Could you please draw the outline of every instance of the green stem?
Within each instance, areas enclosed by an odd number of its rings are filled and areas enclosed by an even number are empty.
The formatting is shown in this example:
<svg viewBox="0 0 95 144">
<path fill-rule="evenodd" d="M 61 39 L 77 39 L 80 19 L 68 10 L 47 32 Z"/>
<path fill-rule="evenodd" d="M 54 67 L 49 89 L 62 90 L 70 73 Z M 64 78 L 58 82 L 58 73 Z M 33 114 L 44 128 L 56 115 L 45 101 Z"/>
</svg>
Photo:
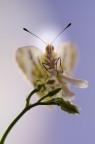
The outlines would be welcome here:
<svg viewBox="0 0 95 144">
<path fill-rule="evenodd" d="M 37 90 L 39 89 L 34 89 L 28 96 L 26 99 L 26 107 L 29 106 L 30 102 L 30 100 L 33 94 L 39 91 Z"/>
<path fill-rule="evenodd" d="M 7 136 L 11 130 L 14 126 L 25 113 L 32 108 L 38 105 L 54 105 L 54 102 L 53 101 L 49 101 L 47 102 L 37 102 L 24 108 L 18 116 L 14 119 L 5 132 L 1 139 L 0 144 L 4 144 L 4 142 Z"/>
<path fill-rule="evenodd" d="M 46 98 L 49 97 L 48 94 L 44 96 L 37 101 L 40 102 Z"/>
<path fill-rule="evenodd" d="M 36 104 L 31 105 L 31 107 L 29 106 L 24 108 L 18 116 L 14 119 L 5 132 L 1 139 L 0 144 L 4 144 L 4 142 L 7 136 L 13 127 L 24 114 L 30 109 L 38 105 L 38 103 L 34 103 Z"/>
<path fill-rule="evenodd" d="M 34 104 L 30 104 L 30 100 L 33 94 L 37 92 L 39 92 L 39 91 L 42 87 L 44 85 L 40 85 L 30 93 L 26 99 L 26 106 L 25 107 L 20 113 L 12 122 L 8 127 L 3 135 L 1 139 L 0 144 L 4 144 L 5 140 L 7 136 L 11 130 L 23 115 L 29 110 L 34 107 L 38 105 L 55 105 L 54 101 L 52 100 L 54 99 L 44 102 L 40 102 L 47 97 L 47 95 L 48 97 L 50 93 L 44 96 L 39 100 L 35 103 Z"/>
</svg>

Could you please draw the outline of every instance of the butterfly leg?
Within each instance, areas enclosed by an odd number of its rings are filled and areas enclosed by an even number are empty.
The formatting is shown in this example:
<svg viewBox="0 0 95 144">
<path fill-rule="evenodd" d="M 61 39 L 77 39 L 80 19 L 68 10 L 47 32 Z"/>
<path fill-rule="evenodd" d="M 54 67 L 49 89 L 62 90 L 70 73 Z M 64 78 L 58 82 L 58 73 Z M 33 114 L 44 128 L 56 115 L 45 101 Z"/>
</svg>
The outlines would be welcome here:
<svg viewBox="0 0 95 144">
<path fill-rule="evenodd" d="M 48 63 L 42 63 L 43 66 L 46 70 L 47 71 L 50 73 L 47 67 L 46 68 L 47 64 Z"/>
<path fill-rule="evenodd" d="M 43 66 L 46 70 L 47 71 L 50 73 L 47 67 L 45 67 L 49 64 L 45 63 L 42 63 Z M 47 79 L 45 80 L 48 80 L 49 76 L 47 73 Z"/>
<path fill-rule="evenodd" d="M 61 58 L 60 57 L 54 61 L 57 61 L 55 62 L 56 68 L 57 71 L 57 67 L 58 61 L 59 61 L 62 72 L 63 74 L 63 70 L 61 62 Z"/>
</svg>

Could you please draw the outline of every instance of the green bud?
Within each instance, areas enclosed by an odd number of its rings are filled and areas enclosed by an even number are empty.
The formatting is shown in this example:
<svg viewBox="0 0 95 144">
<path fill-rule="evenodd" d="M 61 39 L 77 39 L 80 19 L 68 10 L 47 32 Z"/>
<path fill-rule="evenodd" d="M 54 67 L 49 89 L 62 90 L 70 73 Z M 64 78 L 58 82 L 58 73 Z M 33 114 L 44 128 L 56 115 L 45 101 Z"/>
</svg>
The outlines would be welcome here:
<svg viewBox="0 0 95 144">
<path fill-rule="evenodd" d="M 62 104 L 63 100 L 62 98 L 55 98 L 54 101 L 55 104 L 59 106 Z"/>
<path fill-rule="evenodd" d="M 57 94 L 61 89 L 62 88 L 57 88 L 53 90 L 48 93 L 47 96 L 53 96 Z"/>
<path fill-rule="evenodd" d="M 61 109 L 71 114 L 79 114 L 79 108 L 75 105 L 73 104 L 68 101 L 66 101 L 64 100 L 61 105 Z"/>
</svg>

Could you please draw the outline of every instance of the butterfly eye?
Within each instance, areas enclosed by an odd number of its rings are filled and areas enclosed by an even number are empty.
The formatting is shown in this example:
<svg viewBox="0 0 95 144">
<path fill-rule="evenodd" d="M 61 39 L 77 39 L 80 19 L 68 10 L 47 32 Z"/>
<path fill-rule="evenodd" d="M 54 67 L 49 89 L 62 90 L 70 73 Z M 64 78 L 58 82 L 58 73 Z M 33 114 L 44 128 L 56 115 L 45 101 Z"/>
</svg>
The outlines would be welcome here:
<svg viewBox="0 0 95 144">
<path fill-rule="evenodd" d="M 54 48 L 52 45 L 52 50 L 53 52 Z"/>
<path fill-rule="evenodd" d="M 49 46 L 47 44 L 46 49 L 47 53 L 49 50 Z"/>
</svg>

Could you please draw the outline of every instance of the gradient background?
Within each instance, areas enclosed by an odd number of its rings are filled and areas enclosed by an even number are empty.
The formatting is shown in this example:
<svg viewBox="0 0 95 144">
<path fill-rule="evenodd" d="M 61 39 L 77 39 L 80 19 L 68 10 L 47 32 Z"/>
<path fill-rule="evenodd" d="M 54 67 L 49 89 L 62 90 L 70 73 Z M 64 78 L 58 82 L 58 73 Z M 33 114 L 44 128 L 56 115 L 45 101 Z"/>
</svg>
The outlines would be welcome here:
<svg viewBox="0 0 95 144">
<path fill-rule="evenodd" d="M 29 82 L 25 80 L 23 76 L 18 69 L 17 65 L 15 63 L 15 52 L 18 47 L 20 47 L 31 44 L 39 47 L 40 48 L 44 49 L 45 45 L 41 42 L 32 36 L 22 30 L 23 26 L 27 28 L 39 36 L 46 41 L 52 40 L 57 33 L 61 30 L 70 22 L 72 22 L 72 26 L 63 34 L 59 37 L 55 43 L 55 47 L 57 47 L 65 40 L 70 40 L 76 44 L 79 52 L 79 59 L 77 67 L 73 77 L 86 79 L 89 81 L 89 85 L 88 89 L 83 90 L 72 87 L 76 94 L 76 98 L 73 102 L 82 108 L 81 114 L 77 116 L 68 114 L 64 112 L 57 107 L 51 110 L 42 106 L 37 107 L 29 111 L 16 125 L 12 130 L 6 140 L 5 144 L 69 144 L 95 144 L 95 80 L 95 30 L 95 1 L 93 0 L 55 0 L 7 0 L 0 0 L 0 138 L 7 127 L 17 114 L 21 111 L 25 104 L 25 100 L 26 96 L 31 90 L 31 86 Z"/>
</svg>

